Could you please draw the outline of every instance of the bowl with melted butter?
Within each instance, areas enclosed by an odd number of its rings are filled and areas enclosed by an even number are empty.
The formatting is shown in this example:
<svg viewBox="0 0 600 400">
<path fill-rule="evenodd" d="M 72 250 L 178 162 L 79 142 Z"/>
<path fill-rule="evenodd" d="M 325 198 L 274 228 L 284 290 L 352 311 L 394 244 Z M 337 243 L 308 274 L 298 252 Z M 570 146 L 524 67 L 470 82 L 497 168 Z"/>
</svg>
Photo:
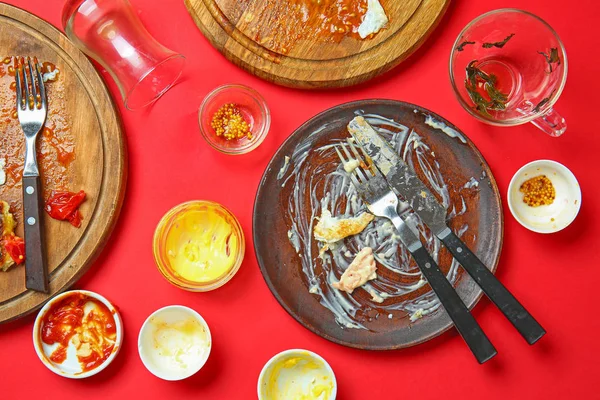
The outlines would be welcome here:
<svg viewBox="0 0 600 400">
<path fill-rule="evenodd" d="M 145 367 L 154 375 L 164 380 L 173 381 L 185 379 L 197 373 L 204 365 L 208 359 L 212 346 L 211 334 L 208 325 L 201 315 L 191 308 L 178 305 L 174 305 L 161 308 L 150 315 L 143 324 L 138 337 L 138 349 L 139 355 Z"/>
<path fill-rule="evenodd" d="M 225 284 L 237 273 L 244 257 L 245 247 L 245 241 L 242 229 L 236 217 L 225 207 L 215 202 L 200 200 L 196 200 L 177 205 L 163 216 L 155 231 L 153 247 L 155 260 L 159 270 L 169 282 L 185 290 L 202 292 L 213 290 Z"/>
<path fill-rule="evenodd" d="M 307 350 L 294 349 L 284 351 L 276 355 L 267 362 L 260 374 L 258 382 L 258 400 L 281 400 L 294 399 L 317 400 L 335 400 L 337 395 L 337 385 L 335 375 L 331 367 L 320 355 Z"/>
</svg>

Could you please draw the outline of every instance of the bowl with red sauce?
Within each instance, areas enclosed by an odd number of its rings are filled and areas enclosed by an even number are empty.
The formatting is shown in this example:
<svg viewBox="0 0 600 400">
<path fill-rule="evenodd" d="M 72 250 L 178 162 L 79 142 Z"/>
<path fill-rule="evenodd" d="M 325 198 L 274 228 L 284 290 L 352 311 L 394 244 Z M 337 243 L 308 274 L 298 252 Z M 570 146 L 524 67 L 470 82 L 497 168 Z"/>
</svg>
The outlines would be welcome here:
<svg viewBox="0 0 600 400">
<path fill-rule="evenodd" d="M 263 97 L 255 90 L 246 86 L 235 84 L 228 84 L 216 88 L 205 97 L 199 109 L 199 122 L 201 133 L 208 144 L 215 149 L 223 153 L 233 155 L 245 154 L 255 149 L 263 142 L 269 131 L 271 118 L 269 109 Z"/>
<path fill-rule="evenodd" d="M 34 324 L 33 335 L 34 348 L 39 358 L 46 367 L 55 373 L 65 377 L 77 379 L 85 378 L 97 374 L 109 365 L 117 355 L 121 347 L 123 336 L 123 327 L 121 318 L 116 308 L 104 297 L 96 293 L 84 290 L 75 290 L 62 293 L 51 299 L 40 311 Z"/>
</svg>

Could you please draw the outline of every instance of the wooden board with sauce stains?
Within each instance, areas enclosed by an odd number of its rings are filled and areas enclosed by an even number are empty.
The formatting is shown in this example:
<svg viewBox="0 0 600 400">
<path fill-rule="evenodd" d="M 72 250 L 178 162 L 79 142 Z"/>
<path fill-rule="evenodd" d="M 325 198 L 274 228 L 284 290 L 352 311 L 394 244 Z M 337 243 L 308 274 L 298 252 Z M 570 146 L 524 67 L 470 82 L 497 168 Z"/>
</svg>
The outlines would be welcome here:
<svg viewBox="0 0 600 400">
<path fill-rule="evenodd" d="M 367 0 L 184 0 L 189 12 L 206 38 L 233 63 L 266 80 L 289 87 L 308 88 L 342 87 L 357 84 L 372 78 L 397 66 L 420 46 L 437 25 L 446 10 L 450 0 L 409 0 L 403 1 L 379 0 L 389 20 L 387 27 L 378 33 L 362 40 L 356 31 L 367 9 Z"/>
<path fill-rule="evenodd" d="M 0 3 L 0 158 L 5 160 L 6 183 L 0 186 L 0 199 L 8 202 L 17 221 L 16 235 L 23 236 L 21 182 L 24 148 L 24 136 L 17 119 L 14 86 L 14 71 L 11 60 L 12 56 L 36 56 L 46 67 L 54 65 L 59 69 L 58 80 L 46 84 L 48 94 L 49 110 L 46 125 L 38 140 L 38 156 L 44 189 L 43 198 L 47 199 L 52 190 L 86 191 L 87 197 L 80 209 L 84 217 L 79 230 L 67 222 L 54 220 L 44 213 L 47 261 L 50 274 L 50 291 L 48 295 L 27 290 L 25 286 L 25 265 L 14 266 L 6 272 L 0 272 L 0 323 L 17 318 L 37 309 L 50 297 L 68 288 L 87 270 L 107 239 L 117 219 L 123 198 L 126 178 L 126 155 L 120 120 L 109 93 L 102 80 L 89 61 L 63 34 L 46 22 L 16 7 Z"/>
</svg>

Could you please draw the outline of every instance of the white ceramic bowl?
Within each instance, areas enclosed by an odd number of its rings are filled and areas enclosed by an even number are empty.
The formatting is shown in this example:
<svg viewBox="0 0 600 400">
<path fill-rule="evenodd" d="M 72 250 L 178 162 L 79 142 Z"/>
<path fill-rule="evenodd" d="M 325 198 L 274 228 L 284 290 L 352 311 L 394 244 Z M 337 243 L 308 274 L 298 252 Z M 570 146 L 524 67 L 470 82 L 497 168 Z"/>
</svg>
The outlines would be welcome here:
<svg viewBox="0 0 600 400">
<path fill-rule="evenodd" d="M 33 341 L 35 350 L 38 356 L 44 365 L 53 372 L 64 377 L 76 379 L 80 379 L 89 377 L 98 373 L 107 367 L 114 359 L 120 350 L 123 339 L 123 325 L 118 311 L 106 298 L 94 292 L 83 290 L 72 290 L 60 294 L 49 300 L 43 308 L 39 312 L 34 323 L 33 334 Z M 104 304 L 112 314 L 115 322 L 116 334 L 116 339 L 114 348 L 108 358 L 101 364 L 95 368 L 88 371 L 82 372 L 79 362 L 74 352 L 75 348 L 73 344 L 69 343 L 66 360 L 60 364 L 53 362 L 49 358 L 55 347 L 43 343 L 40 337 L 40 331 L 43 318 L 47 311 L 57 302 L 75 293 L 80 293 L 90 297 Z"/>
<path fill-rule="evenodd" d="M 212 340 L 210 330 L 206 322 L 199 313 L 188 307 L 177 305 L 163 307 L 151 314 L 146 320 L 140 330 L 138 341 L 138 349 L 140 357 L 145 367 L 154 375 L 164 380 L 173 381 L 185 379 L 197 373 L 204 365 L 208 359 L 212 346 Z M 179 352 L 176 360 L 173 351 Z"/>
<path fill-rule="evenodd" d="M 509 184 L 507 199 L 510 211 L 517 221 L 529 230 L 540 233 L 554 233 L 567 227 L 575 218 L 580 210 L 581 202 L 581 190 L 577 180 L 571 171 L 563 165 L 557 162 L 549 160 L 537 160 L 527 164 L 517 171 Z M 524 194 L 519 190 L 524 181 L 540 175 L 546 175 L 552 183 L 556 192 L 556 197 L 552 204 L 535 207 L 531 207 L 523 202 Z"/>
<path fill-rule="evenodd" d="M 263 368 L 259 376 L 257 388 L 259 400 L 275 400 L 293 398 L 300 398 L 301 394 L 310 393 L 311 389 L 325 393 L 329 392 L 329 396 L 322 399 L 327 400 L 335 400 L 337 395 L 337 384 L 334 372 L 328 363 L 319 355 L 311 351 L 299 349 L 293 349 L 281 352 L 270 359 Z M 276 398 L 270 390 L 276 387 L 280 393 Z M 322 398 L 315 395 L 314 398 Z"/>
</svg>

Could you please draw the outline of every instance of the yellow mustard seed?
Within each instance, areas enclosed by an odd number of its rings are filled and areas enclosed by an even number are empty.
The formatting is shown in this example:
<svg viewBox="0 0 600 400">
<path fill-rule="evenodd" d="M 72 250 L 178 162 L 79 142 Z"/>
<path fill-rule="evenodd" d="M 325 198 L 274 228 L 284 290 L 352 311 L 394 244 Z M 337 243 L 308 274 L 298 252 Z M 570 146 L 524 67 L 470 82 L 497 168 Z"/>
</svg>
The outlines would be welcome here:
<svg viewBox="0 0 600 400">
<path fill-rule="evenodd" d="M 556 192 L 551 180 L 544 175 L 540 175 L 529 179 L 522 184 L 519 190 L 524 193 L 523 202 L 532 207 L 535 207 L 543 205 L 548 205 L 552 204 L 556 196 Z"/>
<path fill-rule="evenodd" d="M 216 135 L 225 139 L 228 140 L 240 139 L 246 137 L 252 140 L 252 136 L 248 122 L 245 119 L 237 105 L 233 103 L 226 103 L 216 111 L 212 118 L 211 125 L 214 130 Z"/>
</svg>

